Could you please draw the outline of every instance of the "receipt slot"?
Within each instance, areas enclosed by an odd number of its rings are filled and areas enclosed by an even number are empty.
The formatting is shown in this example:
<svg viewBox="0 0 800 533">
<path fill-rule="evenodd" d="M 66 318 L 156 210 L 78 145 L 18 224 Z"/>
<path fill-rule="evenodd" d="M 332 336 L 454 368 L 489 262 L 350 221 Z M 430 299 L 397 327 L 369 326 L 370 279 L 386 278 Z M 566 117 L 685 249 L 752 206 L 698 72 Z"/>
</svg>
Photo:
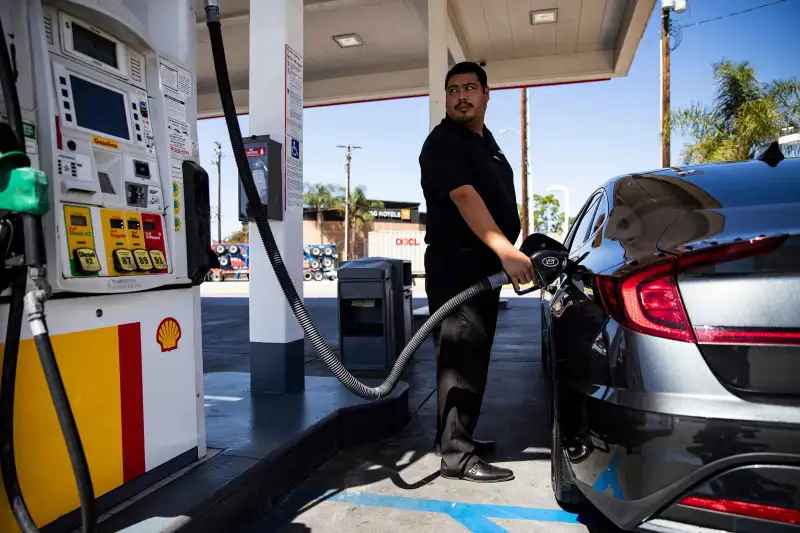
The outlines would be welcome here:
<svg viewBox="0 0 800 533">
<path fill-rule="evenodd" d="M 284 197 L 282 157 L 282 144 L 273 140 L 267 135 L 252 136 L 244 140 L 245 149 L 248 161 L 261 202 L 266 209 L 269 220 L 283 220 L 284 204 Z M 248 204 L 247 196 L 240 180 L 239 191 L 239 219 L 243 224 L 254 220 L 254 215 Z"/>
</svg>

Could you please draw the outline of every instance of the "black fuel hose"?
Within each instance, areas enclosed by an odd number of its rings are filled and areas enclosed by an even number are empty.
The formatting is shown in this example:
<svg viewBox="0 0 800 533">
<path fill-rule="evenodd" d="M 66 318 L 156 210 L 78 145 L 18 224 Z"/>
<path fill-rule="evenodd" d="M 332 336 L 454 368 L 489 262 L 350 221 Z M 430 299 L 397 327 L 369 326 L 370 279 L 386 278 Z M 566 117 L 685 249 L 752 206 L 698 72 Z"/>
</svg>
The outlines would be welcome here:
<svg viewBox="0 0 800 533">
<path fill-rule="evenodd" d="M 396 385 L 406 365 L 427 337 L 444 318 L 462 304 L 480 293 L 499 288 L 511 280 L 504 270 L 486 278 L 455 296 L 429 317 L 402 351 L 385 381 L 377 387 L 370 387 L 357 380 L 344 366 L 340 360 L 327 344 L 310 317 L 302 299 L 298 294 L 281 256 L 267 219 L 267 213 L 260 200 L 247 159 L 234 103 L 225 54 L 219 9 L 216 1 L 206 0 L 205 11 L 220 98 L 239 175 L 250 207 L 254 215 L 256 225 L 279 284 L 292 311 L 320 358 L 340 382 L 353 393 L 365 399 L 376 400 L 388 396 Z"/>
<path fill-rule="evenodd" d="M 9 310 L 0 384 L 0 472 L 10 507 L 22 533 L 33 533 L 39 531 L 34 522 L 24 499 L 19 482 L 16 466 L 14 447 L 14 406 L 18 357 L 27 277 L 26 269 L 22 266 L 13 268 L 12 290 Z"/>
<path fill-rule="evenodd" d="M 27 304 L 29 326 L 33 335 L 75 476 L 80 501 L 83 533 L 94 533 L 96 529 L 95 497 L 85 453 L 52 347 L 44 318 L 45 291 L 35 290 L 25 295 L 27 280 L 27 268 L 19 266 L 13 283 L 2 370 L 0 398 L 0 470 L 10 507 L 23 533 L 39 533 L 38 529 L 24 500 L 19 483 L 14 454 L 13 419 L 16 377 L 23 309 Z M 0 19 L 0 84 L 4 97 L 6 112 L 20 150 L 24 150 L 24 132 L 14 72 L 5 39 L 6 34 Z M 41 217 L 23 213 L 20 226 L 25 242 L 25 266 L 42 267 L 46 265 L 41 228 Z"/>
<path fill-rule="evenodd" d="M 46 322 L 44 305 L 45 299 L 43 291 L 32 291 L 25 295 L 25 303 L 29 325 L 56 413 L 64 438 L 77 486 L 80 504 L 80 509 L 84 533 L 95 533 L 97 526 L 97 516 L 95 508 L 95 494 L 86 456 L 52 345 Z"/>
</svg>

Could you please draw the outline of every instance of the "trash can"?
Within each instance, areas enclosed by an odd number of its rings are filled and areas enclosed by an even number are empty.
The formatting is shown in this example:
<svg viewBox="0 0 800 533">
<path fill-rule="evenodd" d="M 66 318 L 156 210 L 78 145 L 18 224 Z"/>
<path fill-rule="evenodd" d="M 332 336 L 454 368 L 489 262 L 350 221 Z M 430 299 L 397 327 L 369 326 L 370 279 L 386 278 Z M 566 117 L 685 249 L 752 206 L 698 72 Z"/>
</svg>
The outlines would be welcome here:
<svg viewBox="0 0 800 533">
<path fill-rule="evenodd" d="M 349 371 L 370 371 L 376 375 L 387 375 L 398 356 L 413 334 L 413 322 L 411 261 L 386 258 L 367 258 L 342 263 L 338 271 L 338 308 L 340 360 Z"/>
</svg>

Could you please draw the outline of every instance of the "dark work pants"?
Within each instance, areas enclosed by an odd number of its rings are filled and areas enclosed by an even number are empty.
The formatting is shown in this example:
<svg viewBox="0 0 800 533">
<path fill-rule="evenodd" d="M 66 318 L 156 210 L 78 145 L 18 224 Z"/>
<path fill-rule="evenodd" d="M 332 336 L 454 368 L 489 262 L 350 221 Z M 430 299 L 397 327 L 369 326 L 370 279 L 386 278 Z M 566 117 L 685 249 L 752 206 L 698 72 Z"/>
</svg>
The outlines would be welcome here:
<svg viewBox="0 0 800 533">
<path fill-rule="evenodd" d="M 437 359 L 437 441 L 441 447 L 443 468 L 456 475 L 471 468 L 476 461 L 472 436 L 478 421 L 484 393 L 498 314 L 500 289 L 475 296 L 446 317 L 433 333 Z M 426 253 L 426 289 L 430 314 L 434 313 L 451 298 L 471 285 L 503 268 L 494 258 L 463 252 L 445 252 L 429 246 Z"/>
</svg>

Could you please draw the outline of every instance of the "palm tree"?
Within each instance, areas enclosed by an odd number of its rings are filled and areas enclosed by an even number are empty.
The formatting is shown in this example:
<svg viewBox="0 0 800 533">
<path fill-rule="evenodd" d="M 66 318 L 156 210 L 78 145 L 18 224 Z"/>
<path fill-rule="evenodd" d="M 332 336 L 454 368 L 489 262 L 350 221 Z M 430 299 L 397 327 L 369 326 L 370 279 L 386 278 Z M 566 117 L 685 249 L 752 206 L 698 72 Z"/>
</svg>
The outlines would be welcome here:
<svg viewBox="0 0 800 533">
<path fill-rule="evenodd" d="M 317 224 L 320 234 L 320 244 L 324 244 L 323 215 L 323 211 L 333 209 L 339 208 L 344 205 L 341 196 L 341 186 L 333 184 L 323 184 L 309 184 L 304 195 L 304 202 L 307 207 L 313 207 L 316 211 Z"/>
<path fill-rule="evenodd" d="M 695 140 L 686 146 L 683 159 L 686 164 L 751 159 L 772 142 L 777 140 L 783 128 L 800 126 L 800 80 L 793 78 L 763 83 L 758 80 L 754 69 L 747 61 L 736 63 L 726 60 L 713 65 L 716 93 L 713 106 L 696 103 L 671 115 L 671 128 L 690 133 Z M 790 153 L 799 152 L 797 145 L 784 149 Z"/>
<path fill-rule="evenodd" d="M 379 209 L 384 207 L 383 202 L 368 199 L 366 195 L 366 188 L 360 184 L 351 191 L 349 209 L 350 217 L 349 240 L 347 248 L 351 259 L 355 256 L 354 252 L 355 235 L 353 230 L 357 228 L 362 229 L 366 223 L 372 221 L 374 218 L 371 211 L 375 209 Z M 345 199 L 341 198 L 343 205 Z"/>
</svg>

